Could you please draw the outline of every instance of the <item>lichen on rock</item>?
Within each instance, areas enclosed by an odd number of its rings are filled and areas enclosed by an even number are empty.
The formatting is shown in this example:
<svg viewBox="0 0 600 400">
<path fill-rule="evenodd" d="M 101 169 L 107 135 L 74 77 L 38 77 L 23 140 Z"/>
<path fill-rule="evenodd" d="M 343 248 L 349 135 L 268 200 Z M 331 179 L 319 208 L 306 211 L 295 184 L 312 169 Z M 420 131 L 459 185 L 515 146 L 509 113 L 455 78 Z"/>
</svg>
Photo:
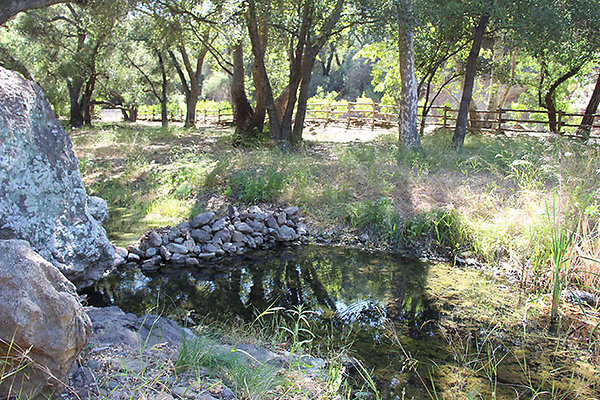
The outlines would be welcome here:
<svg viewBox="0 0 600 400">
<path fill-rule="evenodd" d="M 95 217 L 103 216 L 102 202 L 95 199 L 89 202 L 80 174 L 78 161 L 74 154 L 71 141 L 56 117 L 41 89 L 38 85 L 23 78 L 18 74 L 0 67 L 0 239 L 18 238 L 28 241 L 36 252 L 55 266 L 80 289 L 92 285 L 112 263 L 114 251 L 100 222 Z"/>
</svg>

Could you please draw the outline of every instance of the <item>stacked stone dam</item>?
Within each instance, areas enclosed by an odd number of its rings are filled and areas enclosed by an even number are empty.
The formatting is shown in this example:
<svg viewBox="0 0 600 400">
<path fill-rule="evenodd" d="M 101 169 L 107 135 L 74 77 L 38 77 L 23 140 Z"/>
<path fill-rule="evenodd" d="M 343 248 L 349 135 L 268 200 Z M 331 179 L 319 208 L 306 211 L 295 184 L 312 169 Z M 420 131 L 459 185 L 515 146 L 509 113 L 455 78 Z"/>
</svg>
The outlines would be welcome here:
<svg viewBox="0 0 600 400">
<path fill-rule="evenodd" d="M 228 215 L 219 217 L 214 212 L 205 212 L 197 215 L 188 221 L 183 222 L 174 227 L 151 230 L 142 236 L 139 247 L 130 246 L 126 249 L 117 249 L 118 257 L 117 265 L 127 262 L 141 263 L 144 271 L 153 271 L 165 264 L 176 266 L 199 266 L 202 261 L 226 256 L 239 255 L 253 249 L 269 249 L 281 243 L 298 244 L 306 240 L 307 229 L 300 216 L 298 207 L 290 207 L 280 210 L 267 212 L 256 206 L 240 212 L 233 206 L 228 209 Z"/>
</svg>

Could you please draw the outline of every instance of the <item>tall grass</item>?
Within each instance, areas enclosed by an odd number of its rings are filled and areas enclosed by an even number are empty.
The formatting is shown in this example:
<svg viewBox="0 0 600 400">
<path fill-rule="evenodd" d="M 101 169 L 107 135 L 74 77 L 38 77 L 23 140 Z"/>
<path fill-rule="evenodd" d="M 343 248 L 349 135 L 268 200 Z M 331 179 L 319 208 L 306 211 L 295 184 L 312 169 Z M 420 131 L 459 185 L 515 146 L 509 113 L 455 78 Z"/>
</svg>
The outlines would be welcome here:
<svg viewBox="0 0 600 400">
<path fill-rule="evenodd" d="M 561 293 L 564 286 L 564 273 L 565 267 L 568 261 L 568 251 L 572 244 L 573 238 L 572 233 L 569 233 L 565 226 L 558 219 L 557 211 L 556 196 L 553 196 L 552 208 L 547 208 L 547 217 L 551 225 L 550 234 L 550 260 L 552 275 L 551 300 L 551 325 L 557 323 Z M 568 219 L 568 206 L 565 212 L 565 219 Z"/>
</svg>

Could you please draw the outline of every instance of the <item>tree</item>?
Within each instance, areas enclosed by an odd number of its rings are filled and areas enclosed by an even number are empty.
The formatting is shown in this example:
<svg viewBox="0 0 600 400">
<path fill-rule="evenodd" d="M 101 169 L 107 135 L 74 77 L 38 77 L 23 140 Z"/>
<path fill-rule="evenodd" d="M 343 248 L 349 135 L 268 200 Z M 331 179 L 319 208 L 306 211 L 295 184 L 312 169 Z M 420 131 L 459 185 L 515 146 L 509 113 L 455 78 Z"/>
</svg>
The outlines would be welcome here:
<svg viewBox="0 0 600 400">
<path fill-rule="evenodd" d="M 70 101 L 70 124 L 75 127 L 91 124 L 92 115 L 91 110 L 93 102 L 92 97 L 101 73 L 98 67 L 100 60 L 106 57 L 113 47 L 107 43 L 118 21 L 127 11 L 125 3 L 119 0 L 106 1 L 98 0 L 93 0 L 84 8 L 75 7 L 71 4 L 61 5 L 28 13 L 19 22 L 17 29 L 21 32 L 48 49 L 46 56 L 52 59 L 50 64 L 53 69 L 50 73 L 64 80 L 67 86 Z"/>
<path fill-rule="evenodd" d="M 271 136 L 284 150 L 301 142 L 312 73 L 317 55 L 330 38 L 340 30 L 338 26 L 345 0 L 320 1 L 310 0 L 297 0 L 285 8 L 273 8 L 265 1 L 248 0 L 245 10 L 245 18 L 254 58 L 256 70 L 253 74 L 256 89 L 265 103 L 270 125 Z M 287 85 L 280 95 L 276 98 L 266 65 L 265 56 L 267 47 L 264 39 L 261 39 L 267 29 L 264 24 L 272 26 L 284 37 L 289 49 L 289 73 Z"/>
<path fill-rule="evenodd" d="M 558 91 L 567 82 L 578 75 L 595 57 L 600 45 L 600 10 L 595 0 L 545 0 L 538 1 L 535 9 L 522 9 L 516 14 L 515 23 L 515 41 L 539 63 L 539 77 L 537 86 L 538 104 L 547 110 L 550 132 L 559 133 L 557 98 Z"/>
<path fill-rule="evenodd" d="M 362 54 L 377 63 L 373 68 L 373 79 L 377 91 L 383 91 L 389 96 L 395 98 L 398 104 L 403 97 L 402 92 L 412 86 L 412 71 L 402 71 L 401 65 L 407 64 L 405 60 L 414 52 L 416 91 L 418 98 L 422 103 L 421 123 L 418 133 L 414 134 L 417 124 L 417 116 L 413 112 L 412 117 L 400 119 L 410 123 L 411 136 L 418 138 L 423 135 L 426 119 L 435 101 L 443 90 L 458 77 L 457 67 L 451 61 L 469 43 L 470 35 L 464 27 L 464 22 L 458 18 L 446 18 L 438 2 L 425 0 L 411 0 L 409 4 L 385 1 L 383 8 L 379 9 L 375 6 L 371 6 L 378 14 L 380 23 L 373 25 L 374 35 L 377 40 L 363 48 Z M 414 49 L 404 48 L 401 40 L 410 30 L 414 36 Z M 416 102 L 403 103 L 402 109 L 414 109 Z M 402 142 L 404 128 L 400 129 L 399 138 Z M 408 114 L 401 111 L 401 116 Z M 401 21 L 408 21 L 408 25 Z M 408 26 L 409 30 L 402 27 Z M 382 26 L 388 27 L 382 30 Z"/>
<path fill-rule="evenodd" d="M 172 63 L 176 70 L 181 82 L 181 87 L 186 99 L 186 114 L 184 127 L 194 127 L 196 122 L 196 107 L 201 91 L 201 84 L 203 79 L 202 70 L 205 58 L 208 52 L 208 48 L 200 44 L 200 48 L 195 51 L 196 55 L 191 58 L 187 48 L 186 41 L 181 39 L 177 45 L 175 46 L 176 50 L 172 49 L 168 51 Z M 209 36 L 208 29 L 203 35 L 203 40 L 208 42 Z M 180 58 L 176 57 L 175 51 L 179 52 Z"/>
<path fill-rule="evenodd" d="M 148 94 L 160 105 L 161 113 L 161 126 L 168 127 L 168 109 L 169 67 L 167 53 L 169 41 L 164 39 L 169 35 L 169 27 L 162 19 L 155 16 L 142 13 L 135 13 L 128 36 L 128 43 L 121 49 L 120 54 L 124 61 L 135 70 L 144 92 Z"/>
<path fill-rule="evenodd" d="M 167 53 L 181 83 L 181 90 L 186 99 L 186 114 L 184 127 L 195 127 L 196 119 L 196 107 L 202 88 L 204 62 L 214 39 L 211 35 L 211 27 L 217 23 L 205 15 L 214 13 L 215 4 L 198 0 L 145 0 L 141 9 L 145 11 L 150 10 L 155 18 L 161 19 L 167 30 L 162 30 L 168 49 Z"/>
</svg>

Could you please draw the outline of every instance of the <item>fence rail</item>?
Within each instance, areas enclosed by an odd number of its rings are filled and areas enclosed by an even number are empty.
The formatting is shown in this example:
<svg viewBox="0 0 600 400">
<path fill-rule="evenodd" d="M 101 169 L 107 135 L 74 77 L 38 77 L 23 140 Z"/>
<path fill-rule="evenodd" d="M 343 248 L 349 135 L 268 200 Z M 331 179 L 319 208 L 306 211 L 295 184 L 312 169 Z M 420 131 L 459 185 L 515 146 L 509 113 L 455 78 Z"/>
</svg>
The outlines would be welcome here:
<svg viewBox="0 0 600 400">
<path fill-rule="evenodd" d="M 397 125 L 399 112 L 397 105 L 388 105 L 376 103 L 355 102 L 326 104 L 322 103 L 312 103 L 307 106 L 305 122 L 310 123 L 339 124 L 347 126 L 386 127 Z M 468 119 L 470 127 L 484 131 L 499 132 L 519 132 L 524 133 L 547 132 L 549 127 L 548 112 L 544 110 L 522 109 L 508 109 L 490 110 L 471 110 Z M 457 119 L 458 110 L 445 106 L 431 106 L 426 117 L 426 126 L 453 128 Z M 576 132 L 585 114 L 581 113 L 573 113 L 555 112 L 557 132 L 566 136 L 576 136 Z M 231 108 L 221 108 L 219 109 L 197 109 L 196 118 L 198 122 L 208 123 L 227 124 L 233 122 L 233 113 Z M 140 110 L 138 118 L 142 120 L 160 121 L 160 112 L 155 110 Z M 169 110 L 169 121 L 185 121 L 185 109 Z M 594 114 L 591 137 L 600 139 L 600 114 Z M 419 124 L 422 117 L 422 106 L 419 110 Z"/>
<path fill-rule="evenodd" d="M 222 108 L 218 109 L 196 109 L 196 121 L 206 123 L 210 123 L 225 124 L 233 122 L 233 113 L 231 108 Z M 153 109 L 149 110 L 141 109 L 138 113 L 138 120 L 157 121 L 161 121 L 161 112 Z M 168 110 L 168 120 L 174 122 L 181 122 L 185 121 L 186 111 L 185 109 Z"/>
</svg>

